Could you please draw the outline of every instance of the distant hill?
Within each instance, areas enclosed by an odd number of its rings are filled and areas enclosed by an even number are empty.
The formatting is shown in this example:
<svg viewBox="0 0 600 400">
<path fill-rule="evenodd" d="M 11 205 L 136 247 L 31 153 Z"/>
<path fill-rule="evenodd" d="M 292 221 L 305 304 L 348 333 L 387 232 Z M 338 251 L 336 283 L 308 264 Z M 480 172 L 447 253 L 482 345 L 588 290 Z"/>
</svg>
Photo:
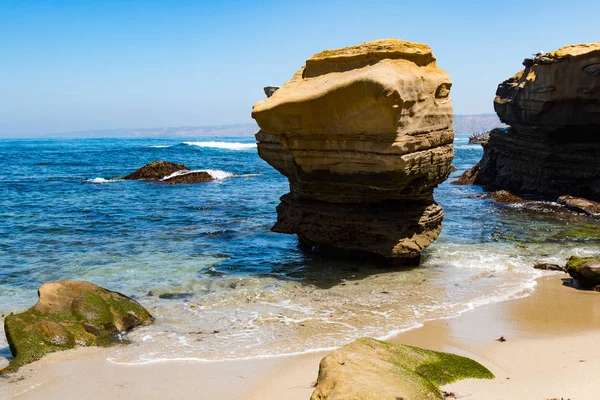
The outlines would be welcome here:
<svg viewBox="0 0 600 400">
<path fill-rule="evenodd" d="M 34 135 L 28 135 L 28 137 L 51 138 L 124 138 L 147 137 L 183 137 L 206 136 L 243 136 L 255 134 L 258 130 L 258 126 L 254 123 L 248 124 L 221 125 L 215 126 L 186 126 L 174 127 L 144 128 L 132 129 L 126 128 L 65 132 Z"/>
<path fill-rule="evenodd" d="M 240 124 L 209 126 L 190 126 L 147 128 L 132 129 L 128 128 L 78 131 L 69 132 L 29 135 L 26 137 L 47 138 L 124 138 L 147 137 L 183 137 L 206 136 L 249 136 L 255 134 L 259 128 L 255 123 L 250 123 L 246 124 Z M 481 114 L 477 115 L 454 115 L 454 125 L 456 135 L 469 135 L 473 133 L 484 132 L 503 125 L 495 114 Z"/>
<path fill-rule="evenodd" d="M 505 125 L 499 120 L 496 114 L 481 114 L 477 115 L 454 115 L 454 129 L 456 135 L 469 135 L 474 133 L 485 132 L 497 127 Z"/>
</svg>

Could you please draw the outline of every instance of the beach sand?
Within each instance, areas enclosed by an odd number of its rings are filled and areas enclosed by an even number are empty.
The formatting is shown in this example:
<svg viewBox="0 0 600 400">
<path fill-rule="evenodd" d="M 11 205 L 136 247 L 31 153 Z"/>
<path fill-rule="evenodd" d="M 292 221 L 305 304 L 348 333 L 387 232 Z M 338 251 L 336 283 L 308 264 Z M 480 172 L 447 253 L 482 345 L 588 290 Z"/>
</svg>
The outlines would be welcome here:
<svg viewBox="0 0 600 400">
<path fill-rule="evenodd" d="M 484 306 L 454 318 L 426 322 L 423 327 L 397 335 L 391 341 L 468 356 L 482 363 L 496 375 L 495 380 L 464 380 L 442 388 L 460 398 L 484 400 L 499 399 L 600 399 L 600 382 L 594 376 L 600 368 L 600 323 L 600 293 L 580 291 L 562 285 L 563 274 L 551 274 L 540 279 L 533 294 L 525 298 Z M 221 362 L 172 361 L 142 365 L 117 365 L 106 361 L 103 349 L 77 349 L 51 355 L 0 381 L 0 398 L 66 400 L 85 398 L 89 400 L 102 399 L 158 400 L 169 399 L 222 399 L 267 400 L 271 399 L 308 400 L 317 377 L 319 362 L 326 352 L 271 358 Z M 501 335 L 505 342 L 496 341 Z"/>
</svg>

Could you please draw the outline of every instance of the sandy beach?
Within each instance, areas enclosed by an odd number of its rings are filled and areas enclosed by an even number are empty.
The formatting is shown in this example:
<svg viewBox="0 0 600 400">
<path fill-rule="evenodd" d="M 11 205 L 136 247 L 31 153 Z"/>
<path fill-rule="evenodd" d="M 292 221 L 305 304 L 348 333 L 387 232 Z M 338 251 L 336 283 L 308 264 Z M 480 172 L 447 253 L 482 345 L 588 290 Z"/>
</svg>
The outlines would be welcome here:
<svg viewBox="0 0 600 400">
<path fill-rule="evenodd" d="M 600 385 L 590 378 L 600 367 L 600 361 L 591 355 L 600 352 L 600 309 L 597 304 L 599 293 L 580 291 L 562 285 L 563 274 L 552 274 L 539 279 L 533 294 L 525 298 L 481 307 L 454 318 L 431 321 L 419 328 L 398 335 L 391 341 L 468 356 L 482 363 L 497 376 L 493 381 L 469 380 L 458 382 L 443 388 L 458 398 L 479 399 L 596 399 Z M 51 355 L 40 361 L 27 366 L 1 383 L 3 399 L 80 399 L 84 392 L 87 399 L 278 399 L 309 399 L 317 375 L 319 362 L 326 352 L 283 357 L 210 363 L 174 361 L 141 365 L 118 365 L 106 361 L 103 349 L 79 349 Z M 496 341 L 502 335 L 506 342 Z"/>
</svg>

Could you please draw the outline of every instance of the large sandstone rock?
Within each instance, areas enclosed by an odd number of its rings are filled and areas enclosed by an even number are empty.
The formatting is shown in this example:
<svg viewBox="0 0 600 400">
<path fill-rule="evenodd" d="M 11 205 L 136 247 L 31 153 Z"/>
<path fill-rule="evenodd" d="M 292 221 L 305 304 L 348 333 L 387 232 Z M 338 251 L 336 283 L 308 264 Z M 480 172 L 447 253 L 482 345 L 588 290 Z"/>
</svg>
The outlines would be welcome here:
<svg viewBox="0 0 600 400">
<path fill-rule="evenodd" d="M 450 97 L 451 83 L 447 74 L 436 65 L 434 57 L 429 46 L 393 39 L 387 39 L 336 50 L 325 51 L 309 58 L 305 66 L 269 98 L 255 104 L 252 115 L 261 129 L 257 134 L 259 155 L 290 180 L 290 193 L 282 198 L 274 231 L 286 233 L 296 233 L 303 243 L 333 253 L 359 252 L 414 262 L 420 254 L 439 234 L 443 217 L 442 209 L 433 201 L 433 189 L 448 177 L 453 157 L 452 107 Z"/>
<path fill-rule="evenodd" d="M 137 326 L 149 324 L 154 318 L 139 304 L 125 295 L 104 289 L 89 282 L 65 280 L 43 284 L 38 290 L 39 301 L 33 307 L 21 313 L 7 316 L 4 322 L 4 328 L 11 351 L 14 357 L 10 365 L 0 371 L 0 375 L 16 371 L 20 366 L 37 360 L 49 353 L 79 346 L 104 346 L 120 341 L 119 334 L 126 332 Z"/>
<path fill-rule="evenodd" d="M 432 351 L 409 346 L 393 344 L 364 337 L 327 355 L 320 363 L 317 385 L 310 400 L 424 400 L 443 399 L 438 387 L 461 379 L 470 378 L 493 379 L 493 374 L 480 364 L 467 358 L 451 354 Z"/>
<path fill-rule="evenodd" d="M 534 194 L 555 199 L 561 195 L 570 195 L 600 201 L 600 41 L 590 44 L 572 45 L 525 61 L 526 68 L 499 85 L 494 103 L 495 110 L 502 121 L 511 127 L 507 129 L 496 129 L 491 132 L 488 144 L 484 146 L 484 155 L 477 168 L 478 174 L 475 183 L 513 192 Z"/>
</svg>

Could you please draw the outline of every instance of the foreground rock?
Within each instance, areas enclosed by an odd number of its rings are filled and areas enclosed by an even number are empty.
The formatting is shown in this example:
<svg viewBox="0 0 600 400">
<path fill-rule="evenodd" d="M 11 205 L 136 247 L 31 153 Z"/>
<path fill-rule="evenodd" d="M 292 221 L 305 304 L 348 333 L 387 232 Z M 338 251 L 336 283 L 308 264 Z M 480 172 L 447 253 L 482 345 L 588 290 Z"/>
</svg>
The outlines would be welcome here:
<svg viewBox="0 0 600 400">
<path fill-rule="evenodd" d="M 123 178 L 125 180 L 140 180 L 161 181 L 170 184 L 187 184 L 211 181 L 215 179 L 208 173 L 203 171 L 192 171 L 184 165 L 159 160 L 150 163 Z"/>
<path fill-rule="evenodd" d="M 495 110 L 502 121 L 511 127 L 506 129 L 495 129 L 490 134 L 488 144 L 484 146 L 484 155 L 476 170 L 466 173 L 472 177 L 475 173 L 474 183 L 488 186 L 494 189 L 505 189 L 518 194 L 533 194 L 554 200 L 561 195 L 569 195 L 600 201 L 600 41 L 596 43 L 567 46 L 551 53 L 543 54 L 525 61 L 526 68 L 499 85 L 494 103 Z"/>
<path fill-rule="evenodd" d="M 336 50 L 329 50 L 312 56 L 293 78 L 271 96 L 255 105 L 252 115 L 262 130 L 257 133 L 259 155 L 290 180 L 290 193 L 282 197 L 281 204 L 277 207 L 278 219 L 272 230 L 283 233 L 297 234 L 302 243 L 316 250 L 338 255 L 351 254 L 374 255 L 401 262 L 416 263 L 421 252 L 439 236 L 443 215 L 442 208 L 433 201 L 433 189 L 449 175 L 453 153 L 452 107 L 450 97 L 451 83 L 447 74 L 437 66 L 429 46 L 392 39 L 387 39 Z"/>
<path fill-rule="evenodd" d="M 368 338 L 362 338 L 327 355 L 320 364 L 316 389 L 311 396 L 311 400 L 346 400 L 350 399 L 371 400 L 420 400 L 443 399 L 438 387 L 461 379 L 470 378 L 493 379 L 493 374 L 477 362 L 457 355 L 426 350 L 414 347 L 383 342 Z"/>
<path fill-rule="evenodd" d="M 600 285 L 600 257 L 582 257 L 572 256 L 568 261 L 566 265 L 566 272 L 577 281 L 580 286 L 591 288 Z"/>
<path fill-rule="evenodd" d="M 0 371 L 0 375 L 13 372 L 23 365 L 37 360 L 49 353 L 81 346 L 106 346 L 120 341 L 119 335 L 141 325 L 146 325 L 152 322 L 152 316 L 139 304 L 125 295 L 105 289 L 85 281 L 66 281 L 44 283 L 38 290 L 39 299 L 35 306 L 21 313 L 7 316 L 4 322 L 4 327 L 11 352 L 14 357 L 10 365 Z"/>
<path fill-rule="evenodd" d="M 585 199 L 571 196 L 561 196 L 558 200 L 559 203 L 564 205 L 570 209 L 587 214 L 594 217 L 600 218 L 600 203 Z"/>
</svg>

